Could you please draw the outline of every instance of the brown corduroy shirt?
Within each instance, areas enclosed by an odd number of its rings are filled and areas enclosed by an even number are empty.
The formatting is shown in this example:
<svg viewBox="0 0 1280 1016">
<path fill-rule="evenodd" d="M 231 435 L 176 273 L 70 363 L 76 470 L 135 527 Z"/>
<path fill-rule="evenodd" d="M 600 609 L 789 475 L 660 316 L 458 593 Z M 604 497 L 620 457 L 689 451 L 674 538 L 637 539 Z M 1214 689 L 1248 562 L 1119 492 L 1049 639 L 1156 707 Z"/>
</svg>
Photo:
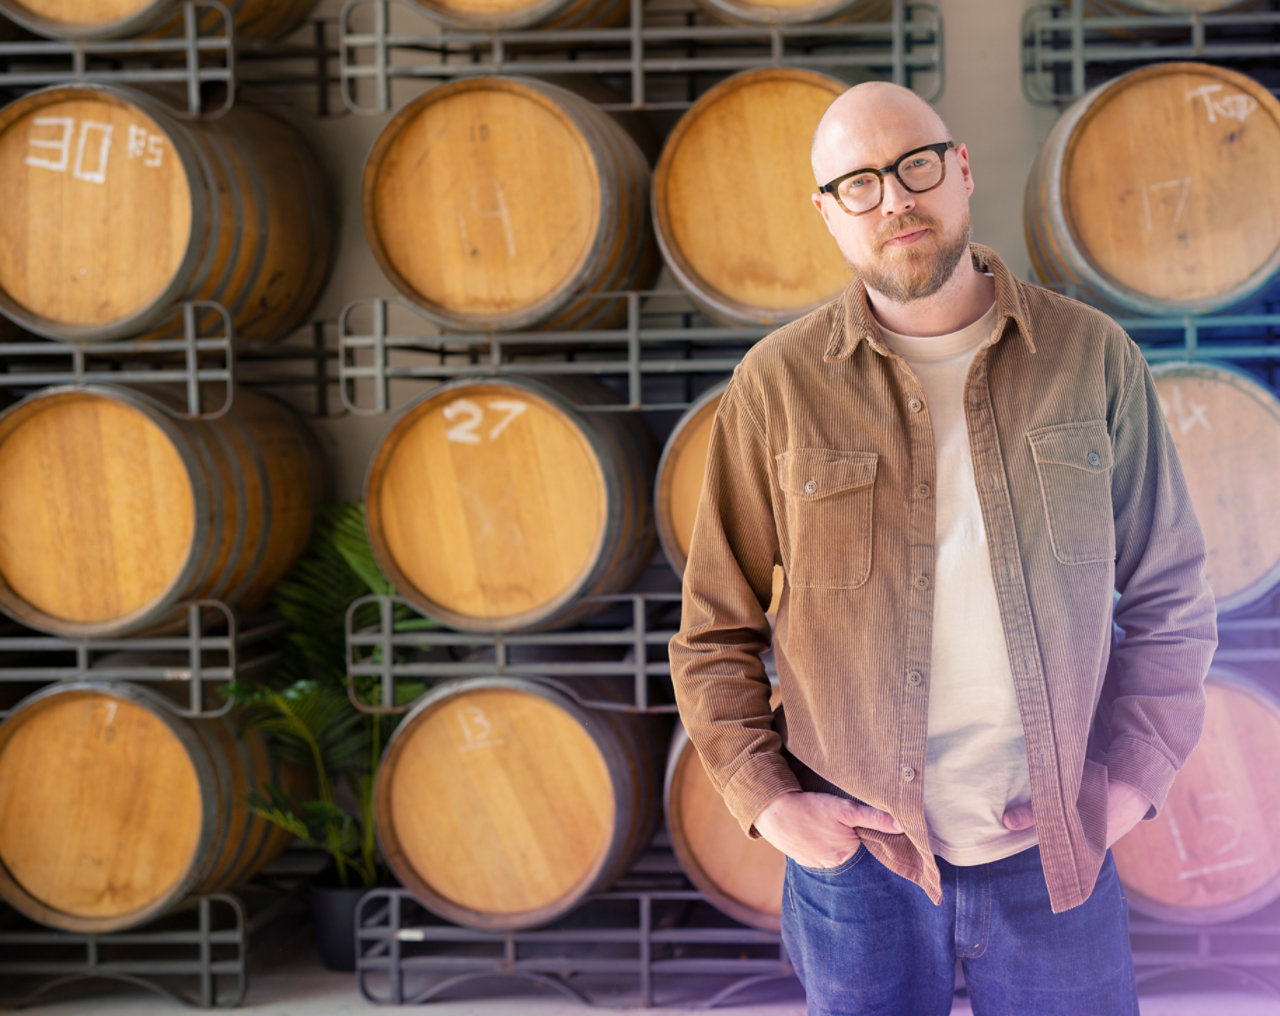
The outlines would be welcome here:
<svg viewBox="0 0 1280 1016">
<path fill-rule="evenodd" d="M 682 719 L 713 781 L 745 831 L 776 795 L 802 789 L 844 794 L 895 815 L 904 834 L 859 830 L 875 858 L 940 901 L 940 877 L 925 825 L 924 792 L 933 599 L 935 450 L 924 389 L 904 360 L 884 346 L 861 283 L 854 281 L 842 296 L 760 341 L 741 361 L 718 408 L 684 582 L 682 627 L 670 644 L 671 669 Z M 1088 899 L 1105 853 L 1108 778 L 1131 784 L 1159 807 L 1202 731 L 1203 683 L 1217 639 L 1214 600 L 1204 574 L 1205 545 L 1144 357 L 1116 323 L 1092 308 L 1014 278 L 991 250 L 973 244 L 974 266 L 995 276 L 996 330 L 977 353 L 964 386 L 965 415 L 1001 619 L 1025 736 L 1038 836 L 1052 907 L 1058 913 Z M 774 717 L 761 655 L 773 638 L 783 709 Z M 787 579 L 772 635 L 765 614 L 774 563 L 781 563 Z"/>
</svg>

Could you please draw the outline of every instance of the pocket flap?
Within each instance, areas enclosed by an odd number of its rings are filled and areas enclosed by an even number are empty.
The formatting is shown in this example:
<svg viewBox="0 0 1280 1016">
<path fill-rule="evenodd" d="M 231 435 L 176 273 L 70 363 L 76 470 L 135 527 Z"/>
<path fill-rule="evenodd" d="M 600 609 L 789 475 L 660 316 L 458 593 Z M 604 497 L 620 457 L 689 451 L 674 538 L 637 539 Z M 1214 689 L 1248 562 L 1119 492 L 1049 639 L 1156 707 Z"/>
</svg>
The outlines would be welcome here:
<svg viewBox="0 0 1280 1016">
<path fill-rule="evenodd" d="M 803 448 L 782 452 L 776 456 L 780 484 L 787 493 L 806 499 L 817 499 L 842 491 L 871 485 L 875 480 L 878 456 L 875 452 L 855 452 L 826 449 Z"/>
<path fill-rule="evenodd" d="M 1105 419 L 1047 426 L 1027 433 L 1036 462 L 1069 466 L 1093 473 L 1105 472 L 1113 466 L 1112 448 Z"/>
</svg>

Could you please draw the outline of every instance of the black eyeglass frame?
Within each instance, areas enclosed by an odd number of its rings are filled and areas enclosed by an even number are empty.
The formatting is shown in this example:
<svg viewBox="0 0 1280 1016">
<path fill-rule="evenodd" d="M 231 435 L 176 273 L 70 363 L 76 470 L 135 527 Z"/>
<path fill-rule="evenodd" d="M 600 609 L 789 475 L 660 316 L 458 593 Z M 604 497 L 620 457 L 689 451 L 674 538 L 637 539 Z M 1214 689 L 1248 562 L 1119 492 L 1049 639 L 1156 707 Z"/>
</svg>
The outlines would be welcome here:
<svg viewBox="0 0 1280 1016">
<path fill-rule="evenodd" d="M 957 148 L 957 142 L 949 140 L 919 147 L 903 154 L 891 164 L 878 169 L 869 167 L 857 169 L 842 175 L 818 188 L 820 193 L 830 193 L 845 213 L 852 215 L 864 215 L 876 210 L 882 205 L 884 194 L 884 177 L 891 173 L 896 177 L 901 185 L 910 193 L 924 193 L 938 187 L 945 181 L 946 171 L 945 155 L 947 150 Z M 838 187 L 845 180 L 858 175 L 868 173 L 875 174 L 880 185 L 880 198 L 875 205 L 860 212 L 853 211 L 844 204 L 838 193 Z M 941 157 L 942 174 L 935 184 L 919 189 L 913 188 L 903 179 L 898 171 L 901 164 L 911 157 L 926 151 L 934 152 Z"/>
</svg>

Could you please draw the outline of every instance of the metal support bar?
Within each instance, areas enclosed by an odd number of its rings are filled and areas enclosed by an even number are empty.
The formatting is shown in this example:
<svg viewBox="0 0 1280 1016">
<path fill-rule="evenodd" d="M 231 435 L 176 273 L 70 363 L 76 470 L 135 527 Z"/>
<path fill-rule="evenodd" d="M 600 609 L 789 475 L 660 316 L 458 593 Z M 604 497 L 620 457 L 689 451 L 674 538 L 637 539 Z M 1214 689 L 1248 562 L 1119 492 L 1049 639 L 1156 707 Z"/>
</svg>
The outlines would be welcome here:
<svg viewBox="0 0 1280 1016">
<path fill-rule="evenodd" d="M 1169 60 L 1191 60 L 1274 70 L 1280 51 L 1280 11 L 1263 9 L 1207 13 L 1199 12 L 1095 16 L 1087 10 L 1085 0 L 1069 0 L 1061 3 L 1030 7 L 1022 19 L 1023 92 L 1032 103 L 1062 106 L 1074 101 L 1094 86 L 1134 66 Z"/>
<path fill-rule="evenodd" d="M 676 290 L 597 294 L 599 299 L 626 298 L 627 320 L 617 328 L 564 332 L 469 333 L 439 330 L 419 308 L 405 300 L 378 298 L 355 300 L 345 306 L 339 318 L 339 384 L 343 407 L 356 414 L 377 414 L 391 410 L 390 383 L 394 378 L 438 382 L 465 375 L 588 375 L 618 382 L 623 402 L 578 407 L 598 411 L 686 409 L 700 392 L 673 392 L 670 379 L 698 376 L 711 382 L 731 373 L 745 350 L 769 331 L 765 326 L 727 326 L 689 322 L 702 320 L 686 295 Z M 1118 318 L 1119 322 L 1142 345 L 1150 360 L 1215 358 L 1280 363 L 1280 312 L 1158 318 Z M 372 405 L 361 397 L 360 382 L 372 386 Z M 536 360 L 521 355 L 524 347 L 543 347 Z M 405 353 L 437 353 L 433 363 Z M 547 345 L 555 345 L 560 353 L 545 353 Z"/>
<path fill-rule="evenodd" d="M 181 10 L 182 34 L 171 38 L 139 38 L 103 40 L 23 40 L 0 43 L 0 88 L 35 88 L 69 81 L 122 84 L 172 83 L 183 84 L 190 116 L 216 116 L 225 113 L 234 104 L 236 39 L 233 20 L 226 6 L 218 0 L 185 0 Z M 227 85 L 221 106 L 211 110 L 204 109 L 201 85 L 217 83 Z M 222 27 L 219 32 L 200 32 L 201 11 L 214 11 Z M 212 65 L 202 58 L 217 53 L 221 62 Z M 121 57 L 130 57 L 131 66 L 120 67 Z M 182 57 L 182 63 L 175 66 L 174 56 Z"/>
<path fill-rule="evenodd" d="M 279 904 L 280 894 L 256 890 L 251 895 L 220 893 L 194 898 L 177 911 L 143 925 L 120 932 L 92 935 L 50 930 L 14 916 L 0 931 L 0 980 L 12 994 L 0 999 L 0 1006 L 18 1008 L 46 1000 L 67 985 L 98 979 L 114 980 L 153 991 L 188 1007 L 231 1008 L 242 1004 L 248 988 L 248 917 L 253 908 L 270 908 Z"/>
<path fill-rule="evenodd" d="M 932 78 L 921 92 L 930 100 L 941 93 L 942 20 L 934 5 L 894 0 L 892 19 L 883 22 L 855 21 L 816 25 L 730 25 L 704 22 L 698 9 L 653 13 L 639 0 L 631 0 L 629 25 L 616 28 L 533 29 L 490 32 L 445 27 L 429 20 L 421 7 L 405 0 L 395 0 L 397 21 L 417 19 L 420 32 L 390 31 L 392 0 L 348 0 L 339 14 L 339 78 L 343 101 L 352 113 L 381 114 L 393 107 L 391 81 L 418 78 L 450 78 L 465 74 L 608 74 L 626 76 L 630 90 L 625 109 L 655 108 L 649 76 L 739 70 L 778 65 L 820 67 L 838 74 L 842 69 L 871 68 L 891 80 L 913 87 L 921 74 Z M 729 57 L 710 48 L 723 42 L 739 43 L 748 52 Z M 372 105 L 360 101 L 359 82 L 373 81 Z M 547 46 L 566 49 L 564 60 L 548 59 Z M 373 22 L 367 32 L 356 29 L 356 20 Z M 679 24 L 661 24 L 661 18 L 676 19 Z M 432 59 L 413 63 L 425 51 Z M 686 102 L 667 104 L 663 108 L 688 106 Z"/>
<path fill-rule="evenodd" d="M 261 615 L 244 624 L 233 609 L 219 600 L 191 600 L 185 611 L 185 627 L 172 635 L 77 639 L 31 633 L 0 636 L 0 683 L 46 684 L 61 681 L 116 681 L 174 683 L 187 686 L 187 707 L 170 706 L 177 715 L 201 717 L 224 715 L 233 704 L 210 693 L 210 685 L 224 684 L 276 664 L 280 654 L 265 643 L 283 633 L 285 621 L 272 615 Z M 104 665 L 101 660 L 121 651 L 141 656 L 141 662 L 124 666 Z M 0 719 L 9 714 L 0 709 Z"/>
</svg>

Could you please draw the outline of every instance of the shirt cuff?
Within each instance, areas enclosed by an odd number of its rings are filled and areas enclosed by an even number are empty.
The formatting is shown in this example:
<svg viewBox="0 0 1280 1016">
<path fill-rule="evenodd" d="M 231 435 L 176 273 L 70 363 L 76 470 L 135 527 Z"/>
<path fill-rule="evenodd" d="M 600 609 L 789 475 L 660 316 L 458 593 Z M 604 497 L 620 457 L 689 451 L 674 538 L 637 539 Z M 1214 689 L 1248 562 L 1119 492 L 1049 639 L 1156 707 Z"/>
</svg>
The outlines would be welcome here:
<svg viewBox="0 0 1280 1016">
<path fill-rule="evenodd" d="M 738 770 L 724 789 L 724 800 L 731 813 L 748 836 L 758 838 L 759 834 L 754 827 L 754 821 L 769 803 L 782 794 L 803 791 L 798 780 L 781 755 L 775 751 L 751 756 L 745 765 Z"/>
<path fill-rule="evenodd" d="M 1128 784 L 1144 795 L 1153 805 L 1144 818 L 1154 818 L 1163 806 L 1178 771 L 1164 754 L 1144 741 L 1131 737 L 1121 737 L 1112 743 L 1108 752 L 1106 763 L 1108 779 Z"/>
</svg>

